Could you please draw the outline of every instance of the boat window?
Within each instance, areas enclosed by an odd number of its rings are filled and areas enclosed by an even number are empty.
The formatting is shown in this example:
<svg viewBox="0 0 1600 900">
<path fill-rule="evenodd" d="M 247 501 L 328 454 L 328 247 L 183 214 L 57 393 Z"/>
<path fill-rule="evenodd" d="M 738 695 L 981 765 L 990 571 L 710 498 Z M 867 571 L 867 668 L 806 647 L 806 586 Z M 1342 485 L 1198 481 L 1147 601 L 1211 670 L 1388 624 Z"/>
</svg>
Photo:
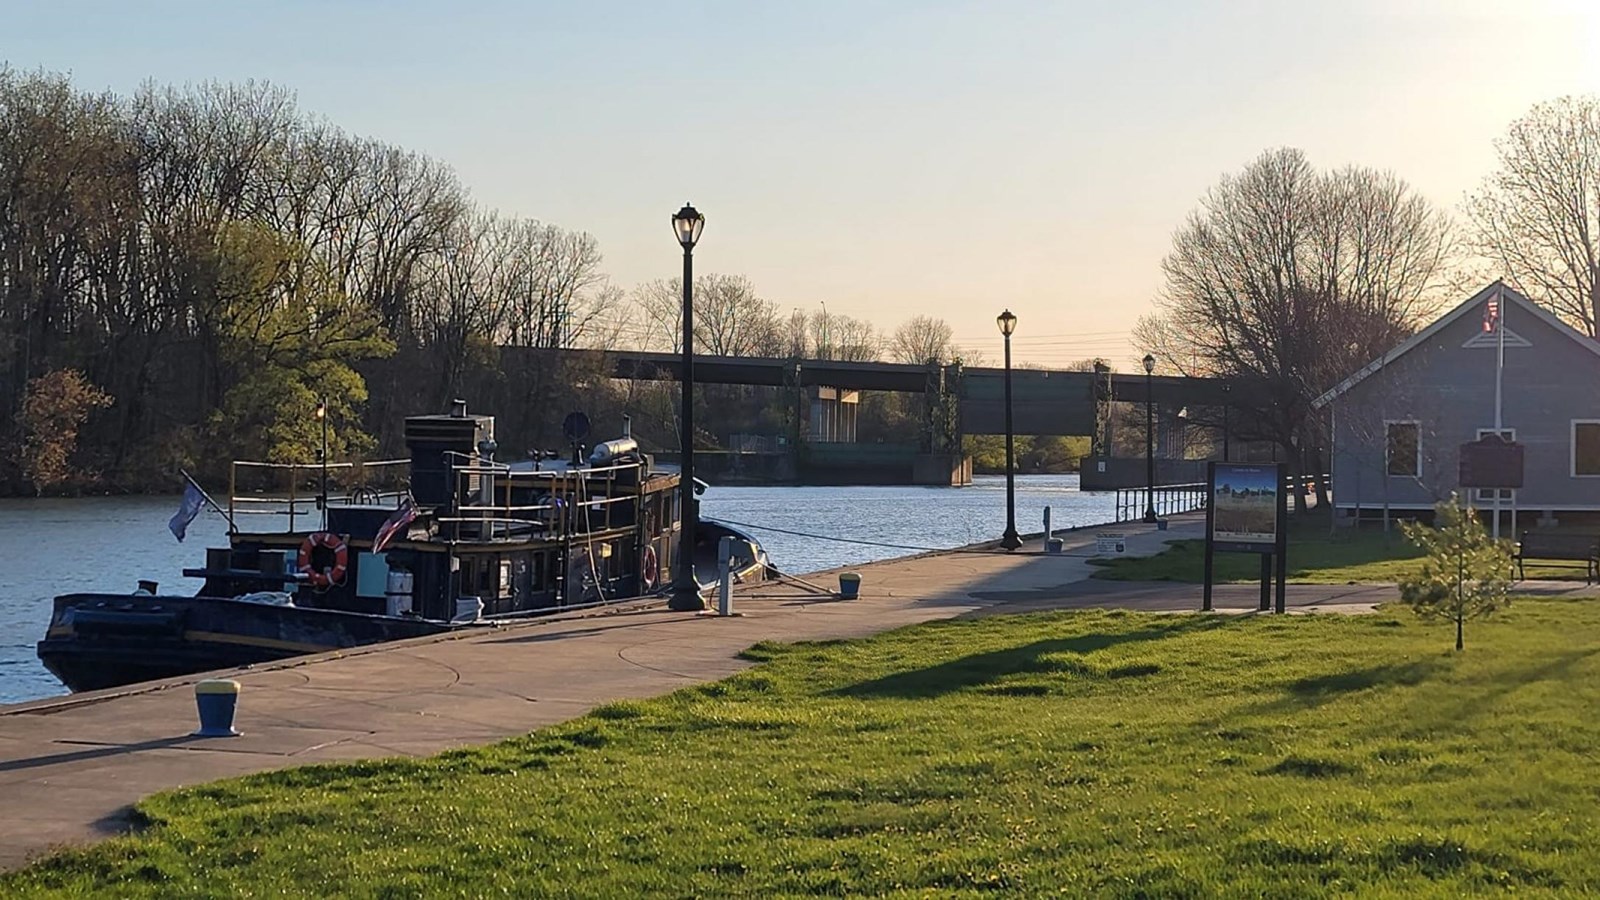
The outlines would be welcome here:
<svg viewBox="0 0 1600 900">
<path fill-rule="evenodd" d="M 502 558 L 499 567 L 499 583 L 500 593 L 504 595 L 509 595 L 513 594 L 511 572 L 511 560 Z"/>
</svg>

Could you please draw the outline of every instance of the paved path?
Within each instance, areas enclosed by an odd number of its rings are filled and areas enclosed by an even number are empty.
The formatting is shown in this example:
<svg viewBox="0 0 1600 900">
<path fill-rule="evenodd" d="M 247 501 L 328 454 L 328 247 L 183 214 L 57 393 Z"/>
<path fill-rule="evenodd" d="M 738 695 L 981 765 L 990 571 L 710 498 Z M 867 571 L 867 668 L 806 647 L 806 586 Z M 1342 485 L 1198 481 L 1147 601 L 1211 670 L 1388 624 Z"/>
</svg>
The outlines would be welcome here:
<svg viewBox="0 0 1600 900">
<path fill-rule="evenodd" d="M 851 638 L 925 621 L 972 614 L 1102 606 L 1169 611 L 1199 609 L 1198 586 L 1087 582 L 1093 530 L 1069 534 L 1064 555 L 1044 555 L 1036 540 L 1017 553 L 937 553 L 863 566 L 862 597 L 840 602 L 793 583 L 765 583 L 740 589 L 733 619 L 638 606 L 589 616 L 567 615 L 446 638 L 428 638 L 229 672 L 243 684 L 236 739 L 195 739 L 187 735 L 196 726 L 190 678 L 0 708 L 0 869 L 16 866 L 54 846 L 87 842 L 126 830 L 129 805 L 152 792 L 258 771 L 325 761 L 435 753 L 448 748 L 485 743 L 578 716 L 605 701 L 654 696 L 737 672 L 747 666 L 736 654 L 757 641 Z M 1364 610 L 1393 595 L 1393 588 L 1291 586 L 1288 602 L 1297 610 Z M 1130 554 L 1156 553 L 1166 540 L 1200 536 L 1200 519 L 1179 517 L 1167 533 L 1141 525 L 1123 526 Z M 1255 587 L 1219 588 L 1218 610 L 1247 613 L 1257 605 Z M 826 572 L 805 580 L 832 583 Z"/>
</svg>

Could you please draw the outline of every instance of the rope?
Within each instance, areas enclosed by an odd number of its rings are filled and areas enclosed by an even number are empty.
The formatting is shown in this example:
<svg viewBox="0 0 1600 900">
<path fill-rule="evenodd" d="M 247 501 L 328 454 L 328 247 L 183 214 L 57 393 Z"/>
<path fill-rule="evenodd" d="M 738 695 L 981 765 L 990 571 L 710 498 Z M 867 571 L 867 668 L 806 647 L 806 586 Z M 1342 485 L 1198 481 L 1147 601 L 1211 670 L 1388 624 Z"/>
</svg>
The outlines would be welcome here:
<svg viewBox="0 0 1600 900">
<path fill-rule="evenodd" d="M 1015 556 L 1012 551 L 956 548 L 932 547 L 891 543 L 861 539 L 853 539 L 791 530 L 735 521 L 717 516 L 719 521 L 739 527 L 827 541 L 892 549 L 926 552 L 942 552 L 984 555 Z M 1093 554 L 1063 554 L 1053 555 L 1089 557 Z"/>
</svg>

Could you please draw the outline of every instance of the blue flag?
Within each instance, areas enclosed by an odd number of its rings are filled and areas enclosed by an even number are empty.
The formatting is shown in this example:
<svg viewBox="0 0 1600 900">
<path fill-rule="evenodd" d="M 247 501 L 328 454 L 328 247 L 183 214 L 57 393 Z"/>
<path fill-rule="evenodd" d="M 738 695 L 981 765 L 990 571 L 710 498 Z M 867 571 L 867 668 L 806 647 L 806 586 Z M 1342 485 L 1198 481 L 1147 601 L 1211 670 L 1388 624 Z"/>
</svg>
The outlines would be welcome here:
<svg viewBox="0 0 1600 900">
<path fill-rule="evenodd" d="M 184 540 L 188 526 L 196 517 L 200 511 L 205 500 L 204 495 L 200 489 L 191 482 L 186 487 L 179 509 L 169 520 L 169 528 L 180 543 Z"/>
</svg>

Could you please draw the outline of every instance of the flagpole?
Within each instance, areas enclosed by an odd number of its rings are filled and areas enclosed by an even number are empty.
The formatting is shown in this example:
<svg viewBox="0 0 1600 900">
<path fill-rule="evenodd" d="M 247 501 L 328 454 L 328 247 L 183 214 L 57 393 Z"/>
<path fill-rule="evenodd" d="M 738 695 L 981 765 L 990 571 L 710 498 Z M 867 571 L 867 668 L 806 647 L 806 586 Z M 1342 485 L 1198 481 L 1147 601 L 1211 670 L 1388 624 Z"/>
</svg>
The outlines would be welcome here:
<svg viewBox="0 0 1600 900">
<path fill-rule="evenodd" d="M 1503 423 L 1502 416 L 1503 394 L 1502 384 L 1503 380 L 1505 319 L 1505 305 L 1502 291 L 1497 290 L 1496 297 L 1497 303 L 1496 308 L 1497 352 L 1496 356 L 1494 430 L 1496 440 L 1503 440 Z M 1498 542 L 1500 536 L 1500 506 L 1501 490 L 1497 487 L 1494 491 L 1492 538 Z M 1515 530 L 1514 520 L 1511 527 Z"/>
<path fill-rule="evenodd" d="M 209 505 L 218 512 L 229 522 L 230 533 L 237 532 L 237 527 L 232 516 L 211 497 L 200 484 L 185 471 L 180 469 L 180 473 L 187 483 L 195 488 Z"/>
</svg>

